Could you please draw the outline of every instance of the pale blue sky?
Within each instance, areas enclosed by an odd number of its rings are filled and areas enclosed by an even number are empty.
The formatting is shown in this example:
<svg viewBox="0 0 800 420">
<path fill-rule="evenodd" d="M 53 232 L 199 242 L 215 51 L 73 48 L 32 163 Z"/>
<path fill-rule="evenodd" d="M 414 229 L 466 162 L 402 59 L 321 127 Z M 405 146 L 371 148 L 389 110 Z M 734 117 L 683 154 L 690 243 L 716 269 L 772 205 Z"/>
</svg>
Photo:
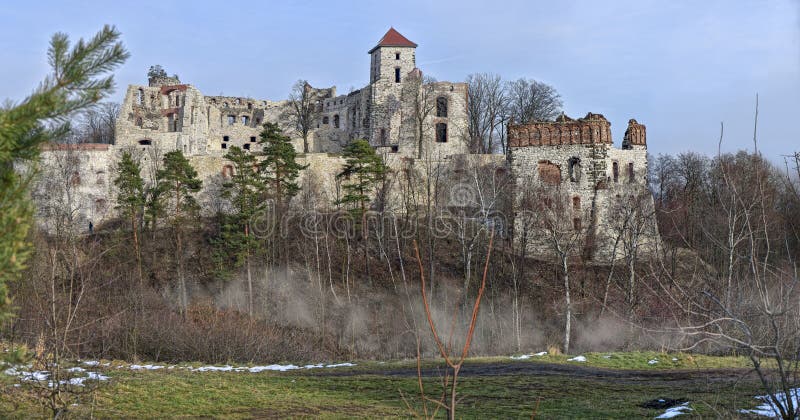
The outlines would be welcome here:
<svg viewBox="0 0 800 420">
<path fill-rule="evenodd" d="M 73 38 L 90 36 L 106 22 L 117 26 L 132 57 L 116 74 L 119 89 L 113 99 L 120 100 L 124 85 L 145 83 L 148 66 L 158 63 L 208 94 L 229 94 L 276 100 L 286 98 L 292 82 L 301 77 L 320 87 L 336 85 L 341 93 L 364 86 L 368 80 L 369 50 L 391 25 L 417 44 L 418 67 L 440 80 L 461 81 L 472 72 L 494 72 L 508 79 L 530 77 L 553 84 L 563 96 L 566 112 L 573 117 L 592 111 L 610 118 L 615 143 L 619 144 L 629 117 L 647 125 L 649 146 L 652 153 L 691 151 L 716 154 L 720 120 L 725 122 L 725 150 L 752 148 L 753 116 L 756 92 L 760 95 L 759 132 L 761 150 L 773 160 L 800 147 L 800 4 L 798 0 L 752 1 L 536 1 L 323 1 L 235 2 L 195 0 L 190 2 L 142 1 L 13 1 L 0 7 L 0 98 L 22 99 L 47 72 L 45 51 L 52 32 L 63 31 Z"/>
</svg>

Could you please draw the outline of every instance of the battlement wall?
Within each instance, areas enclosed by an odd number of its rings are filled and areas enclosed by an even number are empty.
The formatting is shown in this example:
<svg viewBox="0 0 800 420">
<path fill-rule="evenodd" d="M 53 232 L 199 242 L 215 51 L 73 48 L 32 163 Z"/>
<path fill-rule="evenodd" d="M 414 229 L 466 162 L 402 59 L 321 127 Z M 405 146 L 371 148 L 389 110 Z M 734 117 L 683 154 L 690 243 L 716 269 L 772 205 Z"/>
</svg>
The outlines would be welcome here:
<svg viewBox="0 0 800 420">
<path fill-rule="evenodd" d="M 510 147 L 521 147 L 555 145 L 594 144 L 611 144 L 612 140 L 609 121 L 601 114 L 594 114 L 590 112 L 583 118 L 575 120 L 563 115 L 556 122 L 537 122 L 525 124 L 508 124 L 508 139 Z"/>
</svg>

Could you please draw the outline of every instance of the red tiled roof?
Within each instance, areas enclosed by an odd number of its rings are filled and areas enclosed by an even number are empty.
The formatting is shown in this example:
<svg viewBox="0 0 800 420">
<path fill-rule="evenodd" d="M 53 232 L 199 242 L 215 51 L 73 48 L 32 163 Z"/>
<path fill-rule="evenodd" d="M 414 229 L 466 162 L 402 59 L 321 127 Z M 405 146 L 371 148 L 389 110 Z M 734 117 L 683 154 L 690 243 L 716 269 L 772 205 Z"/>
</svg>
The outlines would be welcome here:
<svg viewBox="0 0 800 420">
<path fill-rule="evenodd" d="M 369 51 L 370 54 L 376 49 L 380 47 L 417 47 L 417 44 L 409 40 L 398 32 L 392 27 L 391 27 L 381 39 L 376 46 Z"/>
</svg>

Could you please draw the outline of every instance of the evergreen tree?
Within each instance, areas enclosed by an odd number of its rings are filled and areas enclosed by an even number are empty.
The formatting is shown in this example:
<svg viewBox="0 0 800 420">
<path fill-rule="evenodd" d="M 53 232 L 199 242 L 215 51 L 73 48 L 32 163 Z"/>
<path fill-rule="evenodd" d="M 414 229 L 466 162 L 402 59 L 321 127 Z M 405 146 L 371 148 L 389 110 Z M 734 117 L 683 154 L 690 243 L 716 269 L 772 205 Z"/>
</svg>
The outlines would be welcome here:
<svg viewBox="0 0 800 420">
<path fill-rule="evenodd" d="M 308 165 L 299 165 L 296 160 L 297 154 L 288 136 L 284 135 L 278 125 L 274 123 L 266 123 L 260 137 L 264 158 L 260 166 L 260 171 L 266 186 L 267 196 L 274 201 L 274 218 L 271 222 L 276 224 L 276 228 L 284 226 L 282 222 L 289 202 L 300 190 L 297 179 L 301 170 L 307 169 Z M 280 241 L 281 235 L 276 229 L 272 248 L 275 259 L 283 259 L 285 264 L 286 251 Z"/>
<path fill-rule="evenodd" d="M 223 196 L 229 198 L 234 208 L 234 214 L 223 217 L 221 229 L 221 242 L 222 248 L 217 250 L 217 257 L 222 253 L 231 256 L 235 267 L 245 265 L 247 274 L 248 294 L 248 315 L 253 316 L 253 295 L 251 265 L 251 258 L 253 253 L 259 251 L 259 243 L 254 236 L 251 226 L 252 220 L 255 214 L 264 207 L 264 195 L 265 187 L 263 179 L 259 175 L 257 161 L 253 155 L 234 145 L 224 157 L 233 163 L 234 170 L 230 181 L 223 184 L 224 189 Z"/>
<path fill-rule="evenodd" d="M 199 207 L 194 196 L 201 188 L 203 182 L 198 179 L 196 171 L 180 150 L 175 150 L 165 154 L 163 160 L 163 168 L 157 172 L 157 188 L 160 201 L 171 216 L 171 221 L 175 237 L 177 270 L 179 286 L 180 304 L 183 311 L 188 305 L 188 296 L 184 274 L 182 232 L 185 225 L 198 214 Z"/>
<path fill-rule="evenodd" d="M 296 162 L 297 154 L 289 137 L 284 135 L 276 123 L 266 123 L 260 135 L 260 142 L 263 148 L 264 159 L 261 163 L 260 168 L 271 197 L 275 200 L 278 211 L 282 211 L 285 204 L 300 191 L 300 187 L 296 181 L 300 171 L 306 169 L 309 165 L 301 165 Z"/>
<path fill-rule="evenodd" d="M 335 204 L 343 204 L 351 209 L 355 213 L 362 215 L 366 212 L 366 206 L 371 200 L 370 194 L 385 177 L 387 172 L 387 168 L 381 157 L 376 153 L 374 148 L 365 140 L 356 140 L 346 147 L 343 155 L 346 160 L 344 168 L 336 177 L 348 181 L 343 184 L 344 196 Z"/>
<path fill-rule="evenodd" d="M 81 40 L 71 48 L 68 38 L 64 33 L 56 33 L 51 39 L 48 56 L 52 71 L 28 97 L 16 105 L 10 103 L 0 106 L 0 320 L 10 316 L 10 304 L 5 284 L 16 279 L 24 268 L 30 252 L 28 232 L 32 225 L 33 210 L 28 198 L 28 189 L 34 173 L 21 173 L 15 169 L 14 162 L 32 162 L 38 158 L 39 146 L 43 143 L 57 138 L 69 131 L 69 125 L 63 122 L 76 112 L 86 110 L 109 95 L 113 90 L 113 77 L 103 75 L 124 62 L 130 56 L 119 41 L 120 34 L 112 27 L 106 26 L 89 41 Z"/>
<path fill-rule="evenodd" d="M 122 217 L 129 219 L 134 245 L 134 249 L 136 257 L 139 281 L 141 288 L 143 282 L 142 265 L 140 241 L 140 221 L 143 215 L 143 210 L 146 202 L 145 193 L 144 182 L 141 176 L 141 169 L 138 161 L 134 159 L 130 152 L 126 151 L 122 153 L 120 161 L 117 168 L 117 176 L 114 181 L 118 191 L 117 197 L 118 207 Z"/>
</svg>

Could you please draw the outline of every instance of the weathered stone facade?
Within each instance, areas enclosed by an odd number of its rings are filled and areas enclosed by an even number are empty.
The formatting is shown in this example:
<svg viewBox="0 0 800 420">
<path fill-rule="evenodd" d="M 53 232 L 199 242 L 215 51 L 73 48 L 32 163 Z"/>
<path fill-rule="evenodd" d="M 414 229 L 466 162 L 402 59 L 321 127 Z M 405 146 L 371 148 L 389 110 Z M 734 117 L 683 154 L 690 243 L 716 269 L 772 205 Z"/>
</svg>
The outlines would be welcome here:
<svg viewBox="0 0 800 420">
<path fill-rule="evenodd" d="M 601 114 L 588 113 L 585 117 L 575 120 L 563 115 L 555 121 L 509 126 L 508 135 L 510 152 L 509 159 L 518 197 L 523 188 L 538 185 L 550 185 L 567 202 L 562 217 L 568 222 L 573 221 L 573 229 L 582 230 L 585 236 L 593 239 L 594 255 L 608 258 L 612 253 L 619 255 L 623 250 L 616 240 L 623 227 L 614 220 L 625 206 L 636 204 L 636 209 L 646 221 L 642 229 L 640 241 L 641 249 L 652 249 L 659 241 L 653 213 L 653 200 L 647 185 L 648 168 L 645 127 L 630 119 L 622 149 L 613 148 L 610 124 Z M 547 253 L 550 245 L 541 240 L 534 239 L 528 245 L 534 252 Z M 515 224 L 521 223 L 518 217 Z"/>
<path fill-rule="evenodd" d="M 173 77 L 150 78 L 147 85 L 131 85 L 127 89 L 115 129 L 116 145 L 54 146 L 43 150 L 43 165 L 52 169 L 71 163 L 69 199 L 80 204 L 75 211 L 78 226 L 97 225 L 114 216 L 115 205 L 112 175 L 121 151 L 133 151 L 142 163 L 143 175 L 149 182 L 153 181 L 155 165 L 167 151 L 180 150 L 187 156 L 203 181 L 203 190 L 199 198 L 206 213 L 214 213 L 225 205 L 219 194 L 225 179 L 233 169 L 223 155 L 234 145 L 257 155 L 262 151 L 258 139 L 264 122 L 278 123 L 291 138 L 301 161 L 310 167 L 302 173 L 306 180 L 313 180 L 327 203 L 332 203 L 339 193 L 335 177 L 344 163 L 339 153 L 351 140 L 363 138 L 375 147 L 395 174 L 411 171 L 431 176 L 433 166 L 453 177 L 445 185 L 455 183 L 464 166 L 491 164 L 511 173 L 518 186 L 543 181 L 560 185 L 564 191 L 577 198 L 574 211 L 591 215 L 591 235 L 602 236 L 614 203 L 624 191 L 646 191 L 647 168 L 645 127 L 631 119 L 620 150 L 613 147 L 609 122 L 602 115 L 590 113 L 576 121 L 562 115 L 557 121 L 508 126 L 509 155 L 469 155 L 467 136 L 468 122 L 467 110 L 468 88 L 465 83 L 442 82 L 420 83 L 422 72 L 416 66 L 416 45 L 391 28 L 370 52 L 370 80 L 367 86 L 339 96 L 335 87 L 313 89 L 318 111 L 317 123 L 309 135 L 310 153 L 303 153 L 303 140 L 289 117 L 293 105 L 287 100 L 276 101 L 234 96 L 206 96 L 200 90 Z M 62 193 L 48 195 L 48 180 L 42 180 L 37 189 L 40 209 L 64 199 Z M 388 205 L 401 209 L 401 192 L 396 181 L 394 190 L 386 192 Z"/>
</svg>

